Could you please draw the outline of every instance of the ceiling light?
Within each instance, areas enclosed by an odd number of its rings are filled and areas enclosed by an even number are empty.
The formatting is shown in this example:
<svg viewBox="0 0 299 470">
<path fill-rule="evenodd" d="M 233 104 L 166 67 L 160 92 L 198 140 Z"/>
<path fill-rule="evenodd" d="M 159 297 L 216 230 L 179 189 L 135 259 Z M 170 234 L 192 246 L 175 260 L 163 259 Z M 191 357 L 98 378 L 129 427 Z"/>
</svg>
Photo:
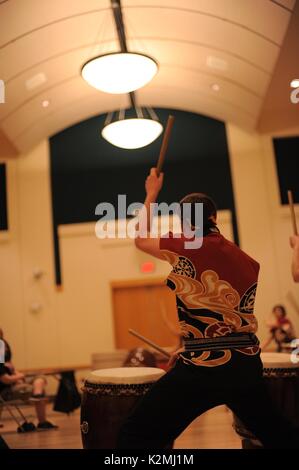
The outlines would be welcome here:
<svg viewBox="0 0 299 470">
<path fill-rule="evenodd" d="M 218 92 L 220 90 L 220 86 L 216 83 L 215 83 L 211 85 L 211 89 L 216 92 Z"/>
<path fill-rule="evenodd" d="M 92 59 L 83 65 L 81 73 L 83 78 L 93 87 L 104 92 L 117 94 L 130 92 L 138 89 L 149 83 L 157 72 L 158 68 L 157 63 L 150 57 L 139 53 L 119 52 L 96 57 Z"/>
<path fill-rule="evenodd" d="M 42 103 L 42 107 L 47 108 L 49 106 L 50 102 L 49 100 L 43 100 Z"/>
<path fill-rule="evenodd" d="M 299 79 L 293 79 L 290 84 L 291 87 L 294 88 L 299 88 Z"/>
<path fill-rule="evenodd" d="M 159 137 L 163 130 L 163 127 L 153 109 L 149 107 L 143 108 L 134 106 L 132 109 L 128 110 L 128 116 L 125 116 L 125 110 L 123 109 L 116 113 L 109 113 L 106 119 L 104 127 L 101 133 L 103 138 L 112 144 L 118 147 L 128 149 L 135 149 L 143 147 L 150 144 Z"/>
<path fill-rule="evenodd" d="M 113 122 L 104 127 L 102 131 L 102 136 L 110 143 L 118 147 L 128 149 L 134 149 L 141 148 L 150 144 L 162 133 L 163 129 L 162 125 L 157 121 L 145 118 L 130 118 Z"/>
<path fill-rule="evenodd" d="M 159 121 L 157 116 L 151 108 L 142 108 L 137 106 L 135 91 L 148 83 L 158 71 L 158 63 L 153 59 L 145 54 L 133 52 L 129 52 L 127 46 L 124 22 L 122 13 L 121 0 L 110 0 L 120 47 L 121 51 L 98 56 L 91 59 L 83 65 L 81 72 L 83 78 L 92 86 L 99 90 L 110 93 L 120 94 L 129 93 L 130 102 L 133 114 L 126 117 L 124 109 L 119 111 L 117 119 L 113 121 L 113 117 L 114 113 L 109 113 L 106 119 L 104 127 L 101 132 L 102 137 L 115 146 L 126 149 L 135 149 L 143 147 L 153 142 L 163 132 L 163 127 Z"/>
<path fill-rule="evenodd" d="M 151 81 L 157 72 L 158 68 L 157 62 L 146 54 L 128 51 L 123 14 L 120 0 L 110 0 L 117 35 L 119 41 L 120 51 L 99 55 L 88 60 L 83 66 L 81 70 L 81 75 L 86 82 L 93 87 L 104 92 L 116 94 L 132 92 L 144 86 Z"/>
</svg>

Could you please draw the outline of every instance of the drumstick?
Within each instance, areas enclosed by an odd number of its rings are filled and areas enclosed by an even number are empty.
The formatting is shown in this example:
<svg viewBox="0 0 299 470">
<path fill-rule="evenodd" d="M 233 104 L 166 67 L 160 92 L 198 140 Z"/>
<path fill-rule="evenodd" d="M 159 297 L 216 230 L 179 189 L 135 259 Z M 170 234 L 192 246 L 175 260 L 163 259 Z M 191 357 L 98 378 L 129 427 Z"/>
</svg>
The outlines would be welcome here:
<svg viewBox="0 0 299 470">
<path fill-rule="evenodd" d="M 288 199 L 291 215 L 292 222 L 294 235 L 298 235 L 297 225 L 295 213 L 293 199 L 292 191 L 290 190 L 288 190 Z"/>
<path fill-rule="evenodd" d="M 157 173 L 158 177 L 162 169 L 169 140 L 172 128 L 174 121 L 174 116 L 170 115 L 169 114 L 167 124 L 162 143 L 156 169 Z"/>
<path fill-rule="evenodd" d="M 141 335 L 134 330 L 132 329 L 128 329 L 129 333 L 146 343 L 153 347 L 155 349 L 168 358 L 172 357 L 171 356 L 171 354 L 169 353 L 164 349 L 160 347 L 156 344 L 154 343 L 150 340 Z"/>
</svg>

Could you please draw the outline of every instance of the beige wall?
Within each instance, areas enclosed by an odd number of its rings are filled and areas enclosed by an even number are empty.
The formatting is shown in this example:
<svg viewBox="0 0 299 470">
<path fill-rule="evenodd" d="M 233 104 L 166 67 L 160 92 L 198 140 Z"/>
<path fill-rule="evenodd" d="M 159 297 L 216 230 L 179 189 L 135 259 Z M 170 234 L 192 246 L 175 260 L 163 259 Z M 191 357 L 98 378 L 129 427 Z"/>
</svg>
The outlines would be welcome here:
<svg viewBox="0 0 299 470">
<path fill-rule="evenodd" d="M 7 164 L 8 211 L 9 224 L 10 228 L 9 233 L 4 232 L 0 232 L 0 325 L 3 327 L 8 338 L 13 338 L 15 356 L 22 367 L 25 363 L 25 342 L 24 327 L 23 304 L 23 295 L 20 246 L 20 227 L 18 217 L 18 189 L 17 178 L 18 164 L 16 160 L 9 160 Z"/>
<path fill-rule="evenodd" d="M 272 292 L 275 299 L 287 307 L 290 317 L 293 321 L 296 328 L 297 337 L 299 337 L 299 284 L 295 284 L 292 279 L 290 265 L 291 265 L 292 251 L 289 244 L 289 238 L 292 233 L 292 225 L 289 208 L 288 206 L 282 206 L 280 202 L 280 196 L 277 176 L 276 172 L 272 136 L 266 135 L 262 135 L 261 140 L 264 156 L 264 170 L 266 177 L 266 184 L 268 197 L 269 211 L 271 216 L 272 228 L 272 234 L 274 250 L 274 255 L 276 262 L 276 273 L 279 289 Z M 299 127 L 293 128 L 283 133 L 277 132 L 274 136 L 299 136 Z M 295 204 L 295 209 L 297 221 L 299 221 L 299 204 Z M 295 299 L 298 304 L 298 310 L 295 309 L 289 295 L 291 294 L 291 298 Z"/>
<path fill-rule="evenodd" d="M 57 291 L 54 282 L 54 275 L 49 167 L 49 151 L 47 142 L 42 142 L 32 151 L 16 160 L 8 160 L 8 192 L 10 231 L 7 235 L 0 235 L 0 321 L 13 347 L 17 367 L 61 366 L 90 363 L 91 353 L 114 349 L 112 310 L 109 284 L 111 280 L 140 278 L 146 276 L 140 273 L 140 263 L 150 257 L 136 250 L 131 240 L 98 240 L 94 233 L 95 224 L 80 224 L 59 227 L 62 265 L 63 291 Z M 286 297 L 288 290 L 298 295 L 298 287 L 292 283 L 289 266 L 291 253 L 288 244 L 290 222 L 287 208 L 280 208 L 271 141 L 270 137 L 246 133 L 231 125 L 226 125 L 231 161 L 241 246 L 261 263 L 260 285 L 257 298 L 256 309 L 260 324 L 260 337 L 266 336 L 264 321 L 272 305 L 277 302 L 285 303 L 299 331 L 299 317 L 292 309 Z M 220 225 L 226 236 L 231 237 L 231 225 L 228 212 L 223 212 L 220 216 Z M 156 272 L 149 276 L 165 277 L 170 269 L 166 263 L 156 260 Z M 38 267 L 44 274 L 39 280 L 35 280 L 33 274 Z"/>
<path fill-rule="evenodd" d="M 289 238 L 292 227 L 288 207 L 282 207 L 280 203 L 278 183 L 271 135 L 260 135 L 256 133 L 248 133 L 230 124 L 227 127 L 227 133 L 237 214 L 240 242 L 242 248 L 259 261 L 261 266 L 256 303 L 256 312 L 259 322 L 259 335 L 262 340 L 267 333 L 265 322 L 267 320 L 274 304 L 278 303 L 285 304 L 299 336 L 299 313 L 296 312 L 288 298 L 289 291 L 298 299 L 299 285 L 294 284 L 291 275 L 291 250 L 289 246 Z M 277 136 L 290 135 L 299 135 L 299 128 L 288 131 L 277 133 Z M 298 207 L 296 207 L 297 214 L 299 216 Z"/>
<path fill-rule="evenodd" d="M 43 142 L 28 154 L 21 157 L 16 160 L 8 160 L 8 201 L 10 230 L 5 239 L 0 242 L 1 267 L 0 272 L 1 279 L 0 296 L 0 320 L 6 335 L 13 347 L 16 362 L 19 367 L 38 367 L 50 363 L 54 365 L 59 364 L 60 358 L 59 346 L 57 336 L 57 320 L 58 314 L 53 279 L 53 258 L 51 228 L 51 218 L 48 161 L 48 142 Z M 36 268 L 41 268 L 44 273 L 43 277 L 38 281 L 34 279 L 33 273 Z M 34 311 L 34 305 L 41 306 L 40 312 Z"/>
</svg>

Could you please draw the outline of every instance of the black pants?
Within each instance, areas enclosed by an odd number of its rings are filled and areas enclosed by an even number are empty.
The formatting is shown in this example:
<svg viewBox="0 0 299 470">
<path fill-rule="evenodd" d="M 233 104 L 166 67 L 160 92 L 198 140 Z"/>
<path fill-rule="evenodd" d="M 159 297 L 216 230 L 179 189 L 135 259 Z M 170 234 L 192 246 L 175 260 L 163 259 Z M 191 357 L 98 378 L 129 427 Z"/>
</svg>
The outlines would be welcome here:
<svg viewBox="0 0 299 470">
<path fill-rule="evenodd" d="M 1 435 L 0 437 L 0 450 L 6 449 L 10 449 L 9 448 L 5 441 L 2 437 Z"/>
<path fill-rule="evenodd" d="M 118 441 L 118 449 L 147 449 L 152 448 L 163 449 L 176 439 L 193 420 L 206 411 L 216 406 L 226 404 L 239 418 L 244 424 L 262 443 L 265 448 L 299 448 L 299 431 L 277 412 L 266 390 L 262 377 L 262 364 L 259 357 L 250 357 L 235 353 L 232 360 L 228 364 L 212 368 L 184 364 L 181 360 L 166 374 L 157 382 L 137 405 L 132 413 L 121 428 Z"/>
</svg>

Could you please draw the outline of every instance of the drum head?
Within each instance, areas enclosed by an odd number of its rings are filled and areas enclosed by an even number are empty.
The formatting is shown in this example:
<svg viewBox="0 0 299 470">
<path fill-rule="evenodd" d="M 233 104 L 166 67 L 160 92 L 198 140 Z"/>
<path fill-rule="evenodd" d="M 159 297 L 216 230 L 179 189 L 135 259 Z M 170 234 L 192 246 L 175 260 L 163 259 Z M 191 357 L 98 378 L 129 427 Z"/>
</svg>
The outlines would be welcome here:
<svg viewBox="0 0 299 470">
<path fill-rule="evenodd" d="M 87 376 L 86 382 L 97 384 L 141 384 L 153 382 L 157 381 L 161 377 L 165 374 L 164 370 L 158 368 L 144 367 L 123 367 L 119 368 L 103 369 L 93 371 Z"/>
<path fill-rule="evenodd" d="M 291 362 L 291 355 L 287 353 L 286 353 L 264 352 L 266 353 L 261 353 L 261 359 L 263 363 L 264 368 L 269 369 L 288 369 L 299 368 L 299 362 L 298 364 Z"/>
</svg>

